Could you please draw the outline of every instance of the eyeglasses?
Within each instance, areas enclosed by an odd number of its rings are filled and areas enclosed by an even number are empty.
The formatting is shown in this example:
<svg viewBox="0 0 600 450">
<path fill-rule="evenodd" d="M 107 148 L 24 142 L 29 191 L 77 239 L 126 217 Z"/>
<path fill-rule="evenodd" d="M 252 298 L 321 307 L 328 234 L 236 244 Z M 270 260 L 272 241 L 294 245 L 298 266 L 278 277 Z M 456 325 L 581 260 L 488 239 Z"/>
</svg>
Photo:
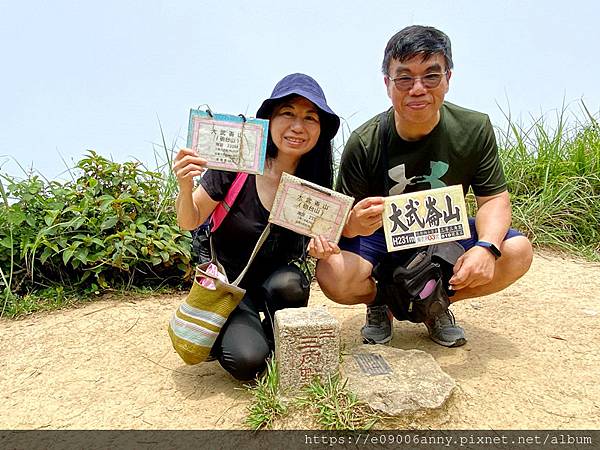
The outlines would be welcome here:
<svg viewBox="0 0 600 450">
<path fill-rule="evenodd" d="M 421 76 L 415 77 L 404 75 L 394 78 L 388 76 L 389 80 L 393 82 L 398 90 L 405 91 L 411 90 L 417 79 L 421 80 L 422 85 L 427 89 L 431 89 L 435 88 L 439 85 L 441 81 L 443 76 L 447 74 L 447 71 L 440 73 L 429 73 L 425 75 Z"/>
</svg>

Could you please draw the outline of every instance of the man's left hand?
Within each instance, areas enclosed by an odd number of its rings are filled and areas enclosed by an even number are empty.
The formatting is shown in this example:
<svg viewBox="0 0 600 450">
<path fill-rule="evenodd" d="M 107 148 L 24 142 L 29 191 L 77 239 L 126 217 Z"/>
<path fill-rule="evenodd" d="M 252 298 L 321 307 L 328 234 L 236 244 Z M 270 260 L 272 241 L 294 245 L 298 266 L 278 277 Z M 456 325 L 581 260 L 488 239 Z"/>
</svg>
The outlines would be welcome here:
<svg viewBox="0 0 600 450">
<path fill-rule="evenodd" d="M 453 269 L 454 274 L 449 281 L 450 287 L 454 290 L 458 290 L 466 288 L 471 288 L 487 284 L 491 281 L 494 275 L 495 267 L 495 257 L 485 248 L 478 246 L 474 246 L 462 255 L 457 261 Z"/>
</svg>

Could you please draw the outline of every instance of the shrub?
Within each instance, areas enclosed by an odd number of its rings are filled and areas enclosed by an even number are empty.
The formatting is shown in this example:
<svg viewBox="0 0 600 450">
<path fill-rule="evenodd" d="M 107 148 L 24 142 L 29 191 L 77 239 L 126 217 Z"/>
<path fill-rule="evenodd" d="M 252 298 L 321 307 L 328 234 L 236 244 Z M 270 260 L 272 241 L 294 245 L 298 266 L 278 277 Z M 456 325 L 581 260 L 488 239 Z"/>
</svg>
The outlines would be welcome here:
<svg viewBox="0 0 600 450">
<path fill-rule="evenodd" d="M 177 283 L 190 274 L 190 233 L 181 231 L 177 225 L 173 199 L 165 191 L 166 182 L 162 174 L 144 169 L 140 162 L 114 163 L 91 151 L 77 163 L 75 171 L 77 178 L 70 182 L 46 181 L 34 174 L 21 181 L 2 174 L 4 203 L 0 208 L 0 267 L 3 277 L 0 281 L 14 293 L 20 294 L 59 284 L 85 292 L 124 287 L 157 285 L 170 281 Z"/>
</svg>

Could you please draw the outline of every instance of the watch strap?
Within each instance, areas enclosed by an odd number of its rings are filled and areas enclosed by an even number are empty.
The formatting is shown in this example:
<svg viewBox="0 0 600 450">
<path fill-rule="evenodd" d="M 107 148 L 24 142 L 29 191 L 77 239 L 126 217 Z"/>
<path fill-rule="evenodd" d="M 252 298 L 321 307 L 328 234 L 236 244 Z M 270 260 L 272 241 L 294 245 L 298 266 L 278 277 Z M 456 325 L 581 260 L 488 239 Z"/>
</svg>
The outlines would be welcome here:
<svg viewBox="0 0 600 450">
<path fill-rule="evenodd" d="M 486 248 L 497 259 L 502 255 L 499 249 L 493 244 L 489 242 L 480 240 L 478 241 L 477 241 L 475 245 Z"/>
</svg>

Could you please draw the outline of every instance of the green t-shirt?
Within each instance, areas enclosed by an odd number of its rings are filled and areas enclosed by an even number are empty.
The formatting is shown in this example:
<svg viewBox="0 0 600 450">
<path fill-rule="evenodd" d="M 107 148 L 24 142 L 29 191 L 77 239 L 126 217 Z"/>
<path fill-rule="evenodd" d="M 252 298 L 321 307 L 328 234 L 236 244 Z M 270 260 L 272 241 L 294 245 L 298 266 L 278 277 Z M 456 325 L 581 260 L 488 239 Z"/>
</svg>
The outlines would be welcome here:
<svg viewBox="0 0 600 450">
<path fill-rule="evenodd" d="M 506 190 L 506 183 L 498 154 L 494 131 L 487 115 L 444 102 L 440 110 L 440 121 L 428 136 L 418 141 L 404 141 L 395 130 L 392 107 L 386 113 L 388 135 L 386 139 L 389 164 L 385 162 L 381 150 L 379 135 L 380 115 L 374 117 L 355 130 L 348 139 L 341 159 L 336 188 L 339 192 L 355 197 L 356 201 L 372 196 L 385 196 L 384 171 L 387 165 L 389 179 L 390 195 L 461 184 L 465 195 L 471 185 L 475 196 L 488 196 L 497 194 Z"/>
</svg>

